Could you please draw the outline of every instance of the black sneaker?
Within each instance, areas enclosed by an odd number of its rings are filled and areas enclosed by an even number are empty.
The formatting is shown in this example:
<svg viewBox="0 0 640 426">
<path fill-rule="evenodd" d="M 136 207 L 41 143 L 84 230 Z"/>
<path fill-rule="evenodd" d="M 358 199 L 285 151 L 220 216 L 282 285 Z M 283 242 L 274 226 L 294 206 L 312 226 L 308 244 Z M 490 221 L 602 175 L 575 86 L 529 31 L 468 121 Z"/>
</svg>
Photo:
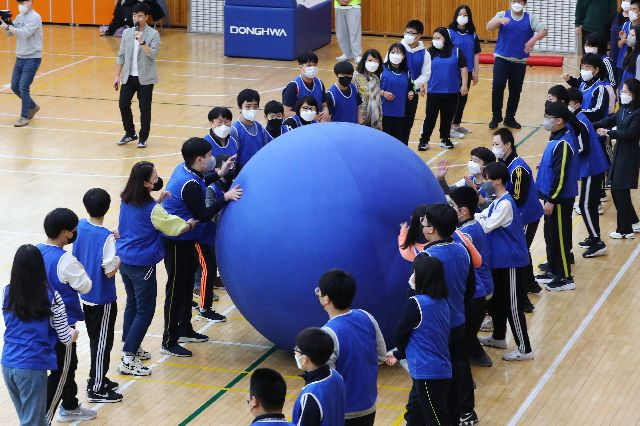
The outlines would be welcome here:
<svg viewBox="0 0 640 426">
<path fill-rule="evenodd" d="M 119 383 L 113 381 L 106 377 L 103 380 L 103 388 L 114 391 L 118 389 L 119 385 Z"/>
<path fill-rule="evenodd" d="M 420 141 L 418 145 L 418 151 L 425 151 L 429 149 L 429 144 L 428 142 L 424 142 Z"/>
<path fill-rule="evenodd" d="M 556 277 L 551 281 L 544 286 L 550 291 L 555 292 L 573 290 L 576 288 L 573 277 L 566 278 Z"/>
<path fill-rule="evenodd" d="M 459 425 L 462 426 L 471 426 L 479 423 L 479 420 L 477 414 L 473 410 L 470 412 L 461 414 L 459 421 Z"/>
<path fill-rule="evenodd" d="M 550 262 L 546 262 L 538 265 L 538 269 L 543 272 L 551 272 L 551 266 Z"/>
<path fill-rule="evenodd" d="M 130 142 L 134 141 L 138 139 L 138 136 L 134 134 L 135 135 L 127 135 L 123 136 L 121 140 L 117 142 L 117 145 L 124 145 Z"/>
<path fill-rule="evenodd" d="M 571 265 L 575 264 L 575 258 L 573 253 L 571 251 L 569 254 L 569 260 Z"/>
<path fill-rule="evenodd" d="M 89 402 L 96 403 L 114 403 L 122 401 L 123 397 L 122 395 L 114 391 L 103 388 L 100 392 L 87 391 L 87 398 Z"/>
<path fill-rule="evenodd" d="M 138 145 L 137 143 L 137 148 L 145 148 L 147 145 L 147 141 L 145 140 L 139 140 Z"/>
<path fill-rule="evenodd" d="M 527 297 L 523 302 L 522 305 L 523 305 L 522 308 L 525 313 L 531 313 L 534 311 L 535 307 L 532 303 Z"/>
<path fill-rule="evenodd" d="M 209 337 L 203 334 L 198 333 L 194 331 L 192 331 L 192 332 L 186 335 L 182 336 L 179 337 L 178 342 L 179 343 L 189 343 L 187 342 L 198 343 L 205 342 L 209 340 Z"/>
<path fill-rule="evenodd" d="M 537 283 L 542 284 L 546 284 L 551 282 L 555 280 L 557 277 L 556 275 L 550 272 L 546 272 L 544 273 L 536 276 L 535 279 Z"/>
<path fill-rule="evenodd" d="M 214 285 L 213 288 L 216 289 L 225 289 L 224 283 L 222 281 L 220 277 L 216 277 L 214 281 Z"/>
<path fill-rule="evenodd" d="M 193 352 L 176 343 L 168 346 L 163 345 L 161 349 L 161 353 L 173 356 L 180 357 L 191 357 Z"/>
<path fill-rule="evenodd" d="M 202 319 L 217 323 L 220 322 L 226 322 L 226 318 L 224 315 L 220 314 L 215 311 L 211 309 L 206 309 L 202 310 L 199 310 L 196 319 Z"/>
<path fill-rule="evenodd" d="M 490 357 L 485 353 L 481 356 L 476 358 L 476 357 L 471 356 L 470 358 L 470 362 L 472 366 L 473 365 L 481 367 L 492 367 L 492 361 Z"/>
<path fill-rule="evenodd" d="M 584 252 L 582 256 L 585 258 L 589 258 L 596 257 L 603 254 L 607 252 L 607 247 L 603 241 L 598 241 L 596 242 L 595 242 Z"/>
<path fill-rule="evenodd" d="M 535 281 L 530 282 L 527 291 L 528 293 L 537 294 L 541 292 L 542 290 L 541 286 L 534 280 Z"/>
<path fill-rule="evenodd" d="M 447 138 L 448 139 L 444 139 L 440 142 L 440 146 L 447 149 L 454 149 L 454 145 L 451 140 Z"/>
<path fill-rule="evenodd" d="M 516 118 L 505 118 L 504 122 L 504 126 L 514 129 L 521 129 L 522 126 L 514 119 Z"/>
<path fill-rule="evenodd" d="M 500 117 L 494 116 L 489 124 L 489 128 L 492 129 L 496 129 L 502 121 L 502 118 Z"/>
<path fill-rule="evenodd" d="M 590 237 L 586 237 L 582 242 L 581 240 L 578 244 L 579 247 L 583 249 L 587 249 L 593 245 L 596 241 Z"/>
</svg>

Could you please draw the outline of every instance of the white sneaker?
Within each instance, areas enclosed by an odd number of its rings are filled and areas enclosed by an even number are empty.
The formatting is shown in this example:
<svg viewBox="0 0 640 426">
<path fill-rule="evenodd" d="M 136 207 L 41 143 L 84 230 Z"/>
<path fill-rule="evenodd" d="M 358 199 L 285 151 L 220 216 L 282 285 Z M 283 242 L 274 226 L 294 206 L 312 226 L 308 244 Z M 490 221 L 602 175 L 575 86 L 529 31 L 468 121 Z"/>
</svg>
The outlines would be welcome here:
<svg viewBox="0 0 640 426">
<path fill-rule="evenodd" d="M 457 130 L 452 128 L 450 131 L 450 138 L 461 139 L 465 137 L 465 134 Z"/>
<path fill-rule="evenodd" d="M 336 61 L 338 62 L 347 60 L 348 59 L 345 54 L 341 55 L 337 57 L 336 56 Z"/>
<path fill-rule="evenodd" d="M 65 410 L 61 405 L 56 418 L 56 421 L 61 422 L 68 422 L 85 421 L 95 419 L 97 416 L 97 411 L 85 408 L 83 408 L 80 403 L 75 410 Z"/>
<path fill-rule="evenodd" d="M 640 222 L 639 222 L 635 224 L 632 224 L 632 229 L 634 233 L 640 233 Z"/>
<path fill-rule="evenodd" d="M 533 352 L 526 353 L 522 353 L 519 349 L 513 350 L 515 351 L 505 353 L 502 355 L 502 359 L 506 361 L 520 361 L 533 360 L 534 356 Z"/>
<path fill-rule="evenodd" d="M 573 206 L 574 210 L 578 215 L 582 215 L 582 213 L 580 209 L 579 204 L 578 202 L 575 202 Z"/>
<path fill-rule="evenodd" d="M 609 234 L 610 238 L 615 239 L 634 239 L 635 237 L 633 233 L 627 234 L 623 234 L 616 232 L 610 232 Z"/>
<path fill-rule="evenodd" d="M 506 339 L 502 339 L 502 340 L 495 339 L 491 336 L 480 336 L 478 338 L 481 345 L 486 346 L 494 347 L 500 349 L 506 349 L 507 347 Z"/>
<path fill-rule="evenodd" d="M 151 359 L 151 352 L 150 354 L 147 350 L 146 352 L 142 347 L 139 347 L 138 351 L 137 351 L 135 356 L 138 360 L 143 361 L 145 361 Z"/>
<path fill-rule="evenodd" d="M 483 320 L 483 321 L 480 328 L 480 331 L 486 332 L 490 332 L 493 331 L 494 327 L 493 326 L 493 322 L 491 317 L 488 317 Z"/>
<path fill-rule="evenodd" d="M 129 355 L 125 355 L 120 363 L 117 368 L 117 371 L 122 374 L 132 375 L 137 376 L 147 376 L 151 374 L 151 369 L 145 366 L 137 359 L 133 356 Z"/>
</svg>

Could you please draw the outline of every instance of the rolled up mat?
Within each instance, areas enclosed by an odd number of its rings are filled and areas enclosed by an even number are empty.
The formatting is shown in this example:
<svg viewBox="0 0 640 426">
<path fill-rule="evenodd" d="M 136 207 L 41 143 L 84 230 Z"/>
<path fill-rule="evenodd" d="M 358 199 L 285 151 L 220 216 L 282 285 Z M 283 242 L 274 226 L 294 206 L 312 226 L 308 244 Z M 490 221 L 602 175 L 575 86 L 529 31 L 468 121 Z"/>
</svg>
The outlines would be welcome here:
<svg viewBox="0 0 640 426">
<path fill-rule="evenodd" d="M 527 65 L 534 66 L 563 67 L 564 56 L 539 55 L 531 56 L 527 59 Z M 493 54 L 485 53 L 479 53 L 479 60 L 481 64 L 494 64 L 494 58 Z"/>
</svg>

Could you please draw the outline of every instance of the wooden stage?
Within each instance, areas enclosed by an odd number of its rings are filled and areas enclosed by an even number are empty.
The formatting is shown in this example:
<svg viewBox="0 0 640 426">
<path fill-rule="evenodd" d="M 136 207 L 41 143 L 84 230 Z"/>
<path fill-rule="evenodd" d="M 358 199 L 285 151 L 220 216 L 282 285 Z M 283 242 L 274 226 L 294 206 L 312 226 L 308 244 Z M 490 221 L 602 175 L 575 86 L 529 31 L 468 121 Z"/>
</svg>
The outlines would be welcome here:
<svg viewBox="0 0 640 426">
<path fill-rule="evenodd" d="M 123 131 L 112 81 L 119 39 L 99 37 L 96 28 L 45 27 L 44 60 L 31 92 L 42 109 L 27 128 L 13 128 L 12 123 L 19 114 L 19 101 L 8 89 L 15 55 L 13 41 L 0 36 L 0 173 L 4 182 L 0 204 L 0 282 L 7 283 L 14 252 L 20 244 L 44 241 L 42 222 L 46 213 L 57 206 L 71 207 L 81 217 L 86 215 L 81 200 L 86 189 L 99 186 L 109 191 L 113 201 L 105 225 L 117 226 L 119 196 L 133 163 L 144 158 L 154 162 L 162 176 L 168 177 L 180 158 L 180 145 L 187 137 L 204 135 L 208 128 L 207 113 L 212 106 L 229 106 L 237 117 L 235 95 L 246 86 L 259 90 L 265 101 L 280 98 L 281 89 L 297 72 L 297 63 L 224 58 L 222 36 L 189 35 L 183 30 L 162 30 L 162 45 L 158 65 L 161 82 L 155 87 L 151 136 L 147 149 L 115 146 Z M 576 243 L 587 236 L 580 216 L 574 217 L 575 291 L 530 296 L 537 309 L 526 317 L 536 357 L 534 361 L 507 364 L 500 360 L 501 351 L 488 349 L 495 367 L 474 369 L 477 411 L 483 425 L 522 424 L 635 424 L 640 422 L 636 404 L 640 404 L 640 331 L 639 244 L 634 241 L 612 241 L 607 234 L 615 228 L 615 210 L 610 200 L 601 219 L 603 238 L 610 250 L 606 256 L 584 260 Z M 285 376 L 289 387 L 285 413 L 290 416 L 294 399 L 302 386 L 292 355 L 276 350 L 245 321 L 224 291 L 217 291 L 221 298 L 213 307 L 228 316 L 228 323 L 211 325 L 194 319 L 194 328 L 211 336 L 209 343 L 189 344 L 195 355 L 191 358 L 174 358 L 160 355 L 165 273 L 160 263 L 157 310 L 143 347 L 152 352 L 153 375 L 142 378 L 118 375 L 115 368 L 120 358 L 120 332 L 125 293 L 118 275 L 119 318 L 109 377 L 121 384 L 124 402 L 97 406 L 98 417 L 92 424 L 135 425 L 194 424 L 238 425 L 251 423 L 246 401 L 248 390 L 247 372 L 259 366 L 275 368 Z M 479 84 L 471 89 L 464 125 L 474 131 L 449 152 L 436 147 L 419 155 L 432 167 L 443 157 L 451 163 L 450 182 L 464 174 L 470 148 L 482 145 L 490 147 L 491 135 L 487 125 L 490 119 L 491 67 L 482 67 Z M 560 82 L 559 68 L 529 68 L 517 118 L 524 126 L 516 135 L 519 153 L 535 166 L 548 136 L 541 126 L 547 87 Z M 377 425 L 400 425 L 411 381 L 403 368 L 380 367 Z M 84 390 L 89 368 L 89 347 L 86 333 L 82 333 L 78 343 L 79 366 L 76 378 L 80 399 L 86 404 Z M 319 51 L 321 77 L 328 86 L 334 81 L 332 68 L 339 49 L 335 42 Z M 2 383 L 0 387 L 0 424 L 16 424 L 15 412 Z M 544 261 L 544 244 L 540 229 L 533 245 L 534 264 Z M 394 38 L 365 38 L 363 45 L 385 51 Z M 423 98 L 411 139 L 418 140 L 424 113 Z M 640 197 L 635 190 L 632 198 L 640 207 Z M 576 58 L 569 57 L 566 62 L 575 66 Z M 508 332 L 510 348 L 514 344 Z"/>
</svg>

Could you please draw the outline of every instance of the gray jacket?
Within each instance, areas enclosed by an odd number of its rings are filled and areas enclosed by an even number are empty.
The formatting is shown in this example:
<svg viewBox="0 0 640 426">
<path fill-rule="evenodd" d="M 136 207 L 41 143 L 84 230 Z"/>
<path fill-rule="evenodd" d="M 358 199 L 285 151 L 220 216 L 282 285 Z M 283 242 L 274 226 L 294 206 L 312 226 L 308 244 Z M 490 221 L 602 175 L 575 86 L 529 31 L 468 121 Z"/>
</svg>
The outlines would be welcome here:
<svg viewBox="0 0 640 426">
<path fill-rule="evenodd" d="M 39 14 L 31 8 L 26 14 L 19 14 L 13 22 L 15 34 L 17 40 L 16 45 L 16 56 L 21 59 L 42 58 L 43 37 L 42 20 Z"/>
<path fill-rule="evenodd" d="M 151 50 L 146 55 L 141 45 L 137 58 L 138 71 L 140 84 L 145 85 L 154 84 L 158 82 L 155 60 L 158 54 L 160 45 L 160 36 L 158 32 L 146 24 L 141 36 Z M 133 56 L 136 41 L 134 28 L 128 28 L 123 32 L 119 51 L 116 63 L 123 65 L 121 83 L 125 84 L 129 78 Z"/>
</svg>

